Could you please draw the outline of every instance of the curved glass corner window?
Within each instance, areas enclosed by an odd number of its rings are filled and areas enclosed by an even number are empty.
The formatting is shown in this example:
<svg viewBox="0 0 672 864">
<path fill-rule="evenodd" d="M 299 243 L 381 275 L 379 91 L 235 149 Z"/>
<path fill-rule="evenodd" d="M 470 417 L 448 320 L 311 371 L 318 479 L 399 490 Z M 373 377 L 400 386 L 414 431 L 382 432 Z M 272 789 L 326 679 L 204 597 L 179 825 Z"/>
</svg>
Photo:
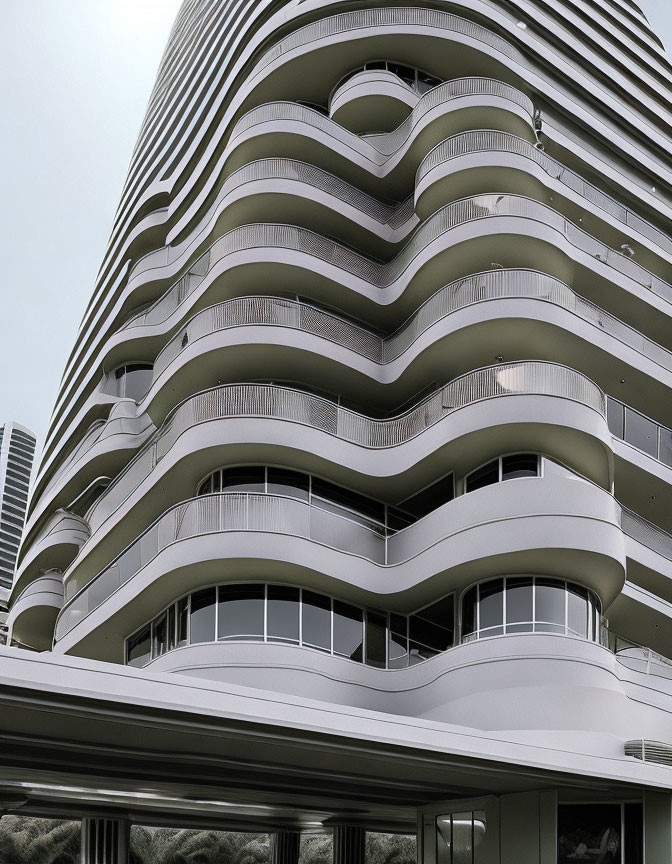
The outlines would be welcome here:
<svg viewBox="0 0 672 864">
<path fill-rule="evenodd" d="M 436 818 L 437 864 L 479 864 L 483 859 L 479 855 L 479 848 L 485 839 L 487 827 L 485 811 L 480 810 L 449 813 Z"/>
<path fill-rule="evenodd" d="M 125 398 L 131 398 L 138 401 L 146 395 L 151 385 L 153 376 L 153 366 L 149 364 L 135 363 L 137 364 L 128 364 L 120 367 L 115 370 L 116 390 L 116 395 Z"/>
<path fill-rule="evenodd" d="M 572 636 L 599 642 L 601 602 L 595 593 L 581 586 L 563 580 L 532 576 L 511 576 L 481 583 L 470 588 L 462 597 L 462 642 L 499 635 L 521 633 L 550 633 Z"/>
<path fill-rule="evenodd" d="M 541 473 L 541 459 L 538 454 L 528 453 L 517 453 L 499 457 L 479 467 L 465 477 L 465 492 L 469 493 L 483 487 L 507 480 L 525 477 L 538 477 Z"/>
<path fill-rule="evenodd" d="M 126 664 L 140 667 L 174 649 L 191 644 L 228 641 L 289 643 L 299 645 L 383 669 L 398 669 L 414 665 L 452 647 L 454 643 L 454 594 L 449 595 L 409 616 L 368 609 L 319 593 L 290 586 L 243 583 L 206 588 L 180 598 L 126 640 Z"/>
</svg>

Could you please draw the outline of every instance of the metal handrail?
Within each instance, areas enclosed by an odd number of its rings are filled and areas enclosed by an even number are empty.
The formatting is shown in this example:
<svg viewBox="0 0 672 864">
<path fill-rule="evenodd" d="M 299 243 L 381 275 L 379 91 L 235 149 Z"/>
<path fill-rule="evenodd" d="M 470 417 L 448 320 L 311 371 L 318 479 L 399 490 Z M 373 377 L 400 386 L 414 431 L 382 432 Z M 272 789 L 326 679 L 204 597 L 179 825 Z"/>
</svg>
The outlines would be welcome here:
<svg viewBox="0 0 672 864">
<path fill-rule="evenodd" d="M 445 140 L 430 151 L 420 164 L 416 176 L 416 187 L 435 168 L 452 159 L 477 152 L 492 151 L 512 153 L 532 160 L 549 175 L 631 229 L 650 239 L 666 252 L 672 254 L 672 239 L 670 235 L 634 212 L 563 164 L 523 138 L 509 133 L 496 130 L 476 130 L 461 133 Z"/>
<path fill-rule="evenodd" d="M 235 384 L 216 387 L 187 398 L 171 412 L 158 432 L 107 488 L 85 515 L 93 533 L 133 493 L 164 457 L 184 431 L 203 422 L 230 417 L 262 417 L 285 420 L 304 424 L 367 448 L 383 448 L 396 446 L 409 440 L 457 409 L 477 401 L 505 395 L 536 394 L 552 395 L 580 402 L 606 416 L 606 398 L 598 386 L 583 374 L 560 364 L 540 361 L 523 361 L 487 367 L 464 374 L 433 393 L 417 405 L 400 415 L 384 420 L 374 419 L 345 408 L 328 399 L 288 387 L 260 384 Z"/>
<path fill-rule="evenodd" d="M 199 285 L 206 273 L 227 256 L 243 250 L 266 247 L 292 250 L 318 258 L 378 288 L 386 288 L 402 277 L 415 258 L 442 235 L 459 226 L 478 220 L 506 216 L 535 220 L 561 233 L 570 244 L 668 300 L 672 300 L 672 286 L 625 255 L 612 249 L 577 226 L 551 207 L 524 196 L 485 194 L 453 202 L 439 209 L 420 226 L 396 257 L 388 262 L 380 263 L 308 229 L 285 224 L 257 223 L 237 227 L 217 239 L 198 261 L 151 306 L 125 324 L 123 329 L 140 326 L 163 323 Z"/>
<path fill-rule="evenodd" d="M 487 271 L 454 281 L 434 294 L 396 331 L 388 337 L 382 337 L 337 315 L 304 302 L 269 296 L 248 296 L 213 305 L 196 313 L 159 353 L 154 363 L 153 378 L 155 382 L 185 349 L 199 339 L 216 332 L 235 327 L 259 324 L 292 328 L 329 340 L 380 364 L 391 362 L 401 356 L 422 333 L 452 313 L 473 304 L 498 299 L 536 299 L 554 304 L 583 318 L 672 372 L 672 352 L 655 342 L 609 313 L 578 295 L 566 284 L 555 278 L 534 270 L 508 269 Z"/>
</svg>

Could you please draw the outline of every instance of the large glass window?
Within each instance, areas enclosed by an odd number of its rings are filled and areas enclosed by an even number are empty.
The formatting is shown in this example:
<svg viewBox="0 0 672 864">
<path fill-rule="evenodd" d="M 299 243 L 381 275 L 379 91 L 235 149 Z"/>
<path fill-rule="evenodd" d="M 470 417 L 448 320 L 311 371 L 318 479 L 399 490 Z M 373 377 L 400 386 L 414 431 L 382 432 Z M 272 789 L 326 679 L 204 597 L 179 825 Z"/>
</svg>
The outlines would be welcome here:
<svg viewBox="0 0 672 864">
<path fill-rule="evenodd" d="M 469 493 L 483 487 L 507 480 L 525 477 L 537 477 L 540 473 L 540 458 L 538 454 L 524 453 L 506 455 L 493 460 L 471 472 L 465 479 L 465 492 Z"/>
<path fill-rule="evenodd" d="M 600 600 L 594 593 L 581 586 L 562 580 L 543 577 L 521 576 L 511 576 L 481 583 L 471 588 L 462 596 L 462 641 L 493 636 L 526 632 L 549 633 L 574 636 L 595 641 L 599 641 Z"/>
<path fill-rule="evenodd" d="M 224 585 L 200 590 L 173 603 L 126 640 L 126 663 L 139 667 L 173 649 L 187 645 L 218 641 L 263 641 L 300 644 L 378 668 L 400 669 L 429 658 L 454 645 L 454 595 L 449 595 L 409 616 L 365 608 L 318 593 L 289 586 L 244 583 Z"/>
<path fill-rule="evenodd" d="M 263 585 L 228 585 L 219 587 L 218 610 L 218 640 L 252 640 L 264 641 L 264 611 L 265 589 Z"/>
<path fill-rule="evenodd" d="M 196 643 L 214 641 L 215 633 L 216 588 L 209 588 L 197 592 L 191 595 L 190 624 L 190 643 Z"/>
<path fill-rule="evenodd" d="M 267 626 L 268 640 L 298 643 L 300 634 L 300 589 L 282 586 L 268 586 L 267 613 Z"/>
<path fill-rule="evenodd" d="M 153 367 L 149 364 L 128 364 L 115 370 L 116 390 L 118 396 L 135 399 L 137 402 L 144 397 L 148 391 L 151 385 L 153 376 Z"/>
<path fill-rule="evenodd" d="M 559 805 L 558 810 L 558 864 L 572 864 L 577 861 L 598 861 L 602 864 L 622 864 L 622 805 L 618 803 L 583 803 L 575 805 Z M 636 864 L 637 858 L 627 859 L 627 864 Z"/>
</svg>

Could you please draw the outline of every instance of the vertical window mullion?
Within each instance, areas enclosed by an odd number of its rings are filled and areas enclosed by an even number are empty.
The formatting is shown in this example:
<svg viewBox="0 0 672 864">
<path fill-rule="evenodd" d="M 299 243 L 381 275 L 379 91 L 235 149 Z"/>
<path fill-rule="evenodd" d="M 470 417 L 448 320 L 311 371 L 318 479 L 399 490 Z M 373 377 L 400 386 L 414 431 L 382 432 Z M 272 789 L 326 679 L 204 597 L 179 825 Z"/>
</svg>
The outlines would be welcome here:
<svg viewBox="0 0 672 864">
<path fill-rule="evenodd" d="M 215 609 L 214 632 L 214 641 L 218 641 L 219 627 L 219 604 L 220 586 L 216 586 L 215 593 Z"/>
</svg>

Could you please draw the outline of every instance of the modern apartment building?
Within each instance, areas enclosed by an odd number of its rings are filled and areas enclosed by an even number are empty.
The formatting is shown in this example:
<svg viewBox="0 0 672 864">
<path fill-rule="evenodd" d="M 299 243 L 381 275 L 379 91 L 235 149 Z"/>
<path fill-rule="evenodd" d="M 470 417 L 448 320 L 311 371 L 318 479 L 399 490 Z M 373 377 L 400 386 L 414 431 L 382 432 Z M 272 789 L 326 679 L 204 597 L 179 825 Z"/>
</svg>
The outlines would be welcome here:
<svg viewBox="0 0 672 864">
<path fill-rule="evenodd" d="M 629 0 L 497 0 L 386 2 L 327 0 L 185 0 L 166 49 L 97 283 L 63 378 L 33 495 L 9 612 L 13 639 L 42 653 L 7 648 L 0 657 L 6 746 L 0 748 L 0 796 L 6 810 L 84 818 L 84 861 L 122 861 L 130 824 L 271 831 L 274 864 L 296 864 L 302 831 L 333 831 L 335 863 L 360 864 L 367 830 L 416 834 L 421 864 L 670 864 L 672 849 L 672 405 L 672 66 L 638 6 Z"/>
<path fill-rule="evenodd" d="M 7 602 L 12 585 L 20 542 L 26 514 L 30 480 L 35 450 L 36 439 L 32 432 L 15 422 L 0 423 L 0 605 L 6 610 Z"/>
</svg>

